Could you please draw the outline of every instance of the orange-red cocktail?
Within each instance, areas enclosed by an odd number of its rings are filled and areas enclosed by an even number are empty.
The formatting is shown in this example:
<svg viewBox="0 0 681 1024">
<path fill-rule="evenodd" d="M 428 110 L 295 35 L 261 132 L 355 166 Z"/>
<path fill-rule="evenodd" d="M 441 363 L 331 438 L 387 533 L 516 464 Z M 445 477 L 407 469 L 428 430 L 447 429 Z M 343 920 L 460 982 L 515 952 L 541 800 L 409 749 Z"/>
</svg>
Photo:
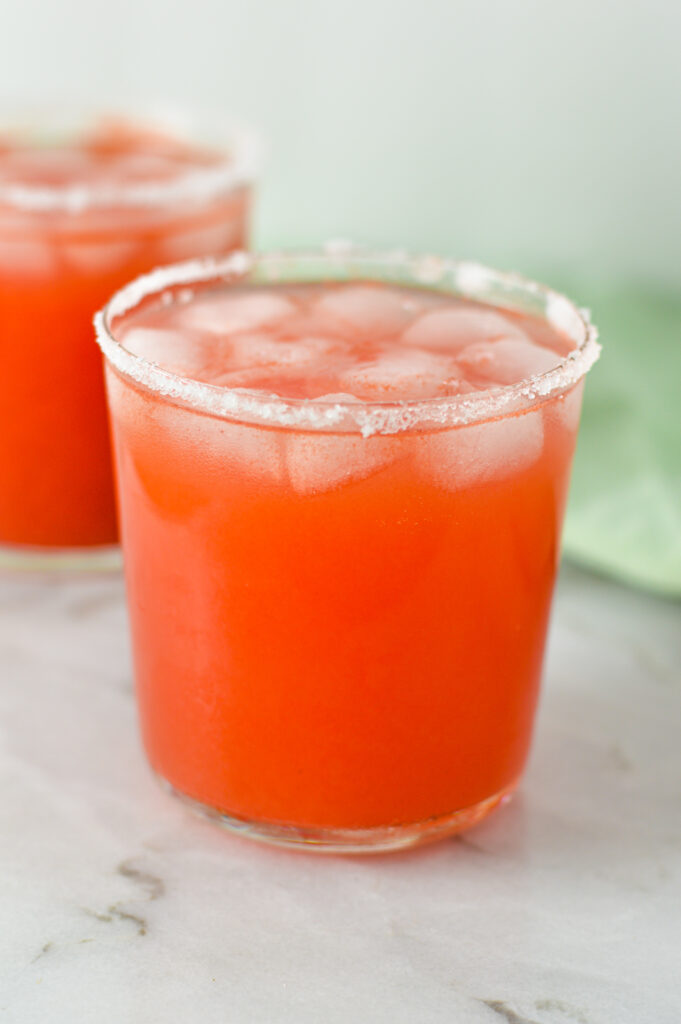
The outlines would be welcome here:
<svg viewBox="0 0 681 1024">
<path fill-rule="evenodd" d="M 470 265 L 350 256 L 287 256 L 234 260 L 191 273 L 171 269 L 117 295 L 98 325 L 105 350 L 142 731 L 151 766 L 175 791 L 231 826 L 263 838 L 342 849 L 388 849 L 454 831 L 480 819 L 515 787 L 528 754 L 585 372 L 598 352 L 591 330 L 570 302 L 536 286 Z"/>
</svg>

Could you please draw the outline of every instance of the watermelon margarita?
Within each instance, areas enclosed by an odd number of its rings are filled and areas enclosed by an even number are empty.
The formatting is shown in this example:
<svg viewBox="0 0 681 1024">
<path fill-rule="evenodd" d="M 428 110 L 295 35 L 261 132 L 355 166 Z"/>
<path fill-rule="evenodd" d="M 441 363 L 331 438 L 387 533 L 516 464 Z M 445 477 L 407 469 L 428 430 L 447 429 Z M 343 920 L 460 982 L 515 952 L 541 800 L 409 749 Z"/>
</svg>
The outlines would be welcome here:
<svg viewBox="0 0 681 1024">
<path fill-rule="evenodd" d="M 3 369 L 0 385 L 0 564 L 20 566 L 101 565 L 111 557 L 117 533 L 101 356 L 92 340 L 92 314 L 117 287 L 150 267 L 202 254 L 219 254 L 245 245 L 253 146 L 250 136 L 223 128 L 219 150 L 191 141 L 169 121 L 104 117 L 27 116 L 0 120 L 0 341 Z"/>
<path fill-rule="evenodd" d="M 120 291 L 97 322 L 105 354 L 141 724 L 146 750 L 155 772 L 195 807 L 259 838 L 344 850 L 389 849 L 452 832 L 475 823 L 513 790 L 528 754 L 585 371 L 598 355 L 594 332 L 568 300 L 534 285 L 468 263 L 332 254 L 246 257 L 165 269 Z"/>
</svg>

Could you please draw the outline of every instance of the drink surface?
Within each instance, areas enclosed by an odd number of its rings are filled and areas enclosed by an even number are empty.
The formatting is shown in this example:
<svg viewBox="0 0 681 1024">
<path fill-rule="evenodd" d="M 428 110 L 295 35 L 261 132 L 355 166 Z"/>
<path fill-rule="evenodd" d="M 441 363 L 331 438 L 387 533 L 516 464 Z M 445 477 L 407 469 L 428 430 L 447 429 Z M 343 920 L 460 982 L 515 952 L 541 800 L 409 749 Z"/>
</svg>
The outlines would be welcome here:
<svg viewBox="0 0 681 1024">
<path fill-rule="evenodd" d="M 247 193 L 244 188 L 199 201 L 125 205 L 124 190 L 129 185 L 154 187 L 180 181 L 194 171 L 213 167 L 218 155 L 162 134 L 134 128 L 122 121 L 108 121 L 79 138 L 62 142 L 49 136 L 38 139 L 0 133 L 0 351 L 4 368 L 0 385 L 0 543 L 48 548 L 101 546 L 117 541 L 117 529 L 101 359 L 92 337 L 92 313 L 125 281 L 156 265 L 204 254 L 218 254 L 246 244 Z M 72 189 L 73 205 L 51 204 L 51 197 Z M 110 203 L 88 204 L 93 189 L 111 196 Z M 17 190 L 26 198 L 29 202 L 15 202 Z"/>
<path fill-rule="evenodd" d="M 320 828 L 361 829 L 422 822 L 475 806 L 514 785 L 522 770 L 530 741 L 571 460 L 579 416 L 581 385 L 496 419 L 446 429 L 413 429 L 386 435 L 247 424 L 184 406 L 108 368 L 108 384 L 117 459 L 124 547 L 142 729 L 151 764 L 173 787 L 203 804 L 242 819 Z M 131 351 L 194 380 L 304 400 L 326 396 L 329 402 L 399 402 L 463 395 L 509 384 L 557 365 L 573 344 L 541 320 L 427 291 L 357 282 L 264 287 L 235 286 L 151 300 L 118 320 L 113 333 Z"/>
<path fill-rule="evenodd" d="M 512 384 L 554 368 L 575 344 L 537 317 L 495 308 L 432 291 L 359 281 L 350 283 L 236 287 L 199 293 L 193 300 L 151 305 L 128 320 L 118 334 L 125 348 L 180 375 L 224 387 L 254 390 L 292 399 L 377 402 L 410 401 L 464 394 Z"/>
<path fill-rule="evenodd" d="M 72 141 L 61 141 L 50 136 L 49 128 L 41 138 L 25 137 L 16 132 L 4 134 L 0 128 L 0 186 L 23 186 L 70 187 L 78 185 L 116 187 L 142 183 L 158 183 L 171 181 L 196 168 L 215 166 L 226 159 L 223 154 L 189 144 L 180 139 L 150 128 L 143 128 L 121 119 L 109 118 L 101 121 Z"/>
</svg>

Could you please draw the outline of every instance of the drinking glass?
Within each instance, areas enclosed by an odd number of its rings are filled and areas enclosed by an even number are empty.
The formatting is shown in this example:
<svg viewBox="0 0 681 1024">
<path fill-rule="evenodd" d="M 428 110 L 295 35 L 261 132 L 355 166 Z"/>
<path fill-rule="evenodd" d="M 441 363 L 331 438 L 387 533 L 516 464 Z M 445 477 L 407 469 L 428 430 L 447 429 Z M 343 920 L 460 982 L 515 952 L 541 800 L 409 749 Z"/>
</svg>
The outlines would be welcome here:
<svg viewBox="0 0 681 1024">
<path fill-rule="evenodd" d="M 157 112 L 128 114 L 42 109 L 0 114 L 0 347 L 4 372 L 0 379 L 0 567 L 19 569 L 99 569 L 119 563 L 116 517 L 101 356 L 92 338 L 92 315 L 115 289 L 152 266 L 200 255 L 215 255 L 245 246 L 252 186 L 258 163 L 258 141 L 251 130 L 226 121 Z"/>
<path fill-rule="evenodd" d="M 533 282 L 471 264 L 418 256 L 331 251 L 246 256 L 162 269 L 122 289 L 96 319 L 103 353 L 116 458 L 124 555 L 142 736 L 151 767 L 166 786 L 196 810 L 242 834 L 276 843 L 343 852 L 386 851 L 438 838 L 475 824 L 513 793 L 523 770 L 530 744 L 585 374 L 600 351 L 587 317 L 565 298 Z M 303 283 L 345 282 L 407 286 L 532 315 L 569 338 L 573 348 L 553 369 L 510 386 L 423 400 L 364 402 L 343 395 L 323 399 L 288 399 L 246 388 L 221 386 L 174 373 L 125 348 L 124 329 L 141 310 L 181 303 L 185 311 L 208 294 L 255 284 L 283 293 Z"/>
</svg>

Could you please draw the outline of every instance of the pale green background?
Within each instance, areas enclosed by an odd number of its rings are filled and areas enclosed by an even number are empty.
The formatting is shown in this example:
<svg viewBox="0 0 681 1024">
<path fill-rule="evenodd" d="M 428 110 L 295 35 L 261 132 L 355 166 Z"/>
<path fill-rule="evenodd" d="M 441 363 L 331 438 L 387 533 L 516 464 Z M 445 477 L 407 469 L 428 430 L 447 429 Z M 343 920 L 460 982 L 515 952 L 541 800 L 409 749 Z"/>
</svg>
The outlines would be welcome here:
<svg viewBox="0 0 681 1024">
<path fill-rule="evenodd" d="M 0 96 L 8 100 L 61 97 L 104 103 L 134 97 L 233 110 L 261 125 L 272 150 L 259 198 L 255 240 L 258 246 L 314 244 L 338 236 L 370 244 L 426 249 L 524 271 L 570 290 L 580 303 L 589 304 L 602 328 L 605 356 L 590 378 L 566 535 L 568 552 L 588 564 L 669 594 L 681 594 L 681 8 L 680 0 L 410 0 L 105 0 L 0 0 Z"/>
<path fill-rule="evenodd" d="M 170 99 L 236 110 L 258 122 L 272 142 L 258 225 L 258 240 L 267 245 L 309 243 L 331 235 L 466 255 L 530 271 L 555 263 L 668 277 L 681 274 L 681 4 L 674 0 L 465 0 L 105 0 L 21 0 L 0 0 L 0 97 L 67 95 L 94 100 L 122 95 Z"/>
</svg>

